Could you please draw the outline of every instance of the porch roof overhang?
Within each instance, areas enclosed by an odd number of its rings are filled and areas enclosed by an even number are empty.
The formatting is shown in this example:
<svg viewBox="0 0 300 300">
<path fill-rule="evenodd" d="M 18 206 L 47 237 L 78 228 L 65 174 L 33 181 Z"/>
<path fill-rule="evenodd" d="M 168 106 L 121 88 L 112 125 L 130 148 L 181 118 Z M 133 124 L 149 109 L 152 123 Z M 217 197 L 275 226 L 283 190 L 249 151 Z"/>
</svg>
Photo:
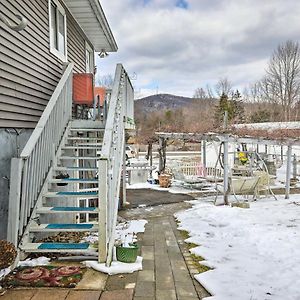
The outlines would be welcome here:
<svg viewBox="0 0 300 300">
<path fill-rule="evenodd" d="M 118 49 L 117 45 L 107 20 L 100 4 L 99 0 L 63 0 L 69 10 L 84 32 L 89 40 L 93 44 L 95 51 L 99 52 L 103 50 L 107 52 L 116 52 Z"/>
</svg>

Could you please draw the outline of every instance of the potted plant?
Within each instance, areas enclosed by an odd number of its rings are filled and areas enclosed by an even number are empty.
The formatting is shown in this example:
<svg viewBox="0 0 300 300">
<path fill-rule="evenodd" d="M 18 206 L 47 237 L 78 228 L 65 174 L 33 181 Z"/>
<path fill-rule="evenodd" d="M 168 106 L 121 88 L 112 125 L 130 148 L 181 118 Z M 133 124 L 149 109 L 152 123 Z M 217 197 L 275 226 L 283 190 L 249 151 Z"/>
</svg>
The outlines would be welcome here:
<svg viewBox="0 0 300 300">
<path fill-rule="evenodd" d="M 137 257 L 138 253 L 139 247 L 137 243 L 130 243 L 126 245 L 123 244 L 119 245 L 116 246 L 116 256 L 118 261 L 126 263 L 132 263 L 136 262 Z"/>
</svg>

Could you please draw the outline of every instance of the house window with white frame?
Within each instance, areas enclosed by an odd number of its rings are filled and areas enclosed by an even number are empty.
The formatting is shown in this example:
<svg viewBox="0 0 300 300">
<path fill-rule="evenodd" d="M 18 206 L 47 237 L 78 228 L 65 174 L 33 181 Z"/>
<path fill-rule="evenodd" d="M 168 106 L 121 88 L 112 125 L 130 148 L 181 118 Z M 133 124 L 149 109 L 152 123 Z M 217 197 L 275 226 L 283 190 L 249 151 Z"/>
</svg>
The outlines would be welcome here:
<svg viewBox="0 0 300 300">
<path fill-rule="evenodd" d="M 66 17 L 65 10 L 57 0 L 49 0 L 49 13 L 50 35 L 50 52 L 57 56 L 57 57 L 63 61 L 67 61 L 66 32 Z"/>
<path fill-rule="evenodd" d="M 93 55 L 94 57 L 94 52 L 90 45 L 86 42 L 86 72 L 89 73 L 93 73 L 94 71 L 94 60 Z"/>
</svg>

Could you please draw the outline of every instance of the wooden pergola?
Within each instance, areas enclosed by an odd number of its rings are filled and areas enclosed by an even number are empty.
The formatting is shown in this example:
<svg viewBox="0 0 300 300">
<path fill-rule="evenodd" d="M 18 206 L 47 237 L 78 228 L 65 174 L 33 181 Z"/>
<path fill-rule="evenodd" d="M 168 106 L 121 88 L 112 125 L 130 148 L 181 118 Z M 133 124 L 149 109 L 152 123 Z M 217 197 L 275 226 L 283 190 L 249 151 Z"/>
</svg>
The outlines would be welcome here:
<svg viewBox="0 0 300 300">
<path fill-rule="evenodd" d="M 300 146 L 300 138 L 269 139 L 264 137 L 238 136 L 228 132 L 222 133 L 177 133 L 155 132 L 159 139 L 159 152 L 160 156 L 159 161 L 159 169 L 160 171 L 164 170 L 164 166 L 166 161 L 166 153 L 165 149 L 167 144 L 166 140 L 181 140 L 189 142 L 200 142 L 202 147 L 203 163 L 204 167 L 206 167 L 206 142 L 214 142 L 223 143 L 224 147 L 224 175 L 223 179 L 224 189 L 223 196 L 224 194 L 224 203 L 227 203 L 229 184 L 229 174 L 228 155 L 229 157 L 228 147 L 229 143 L 263 145 L 278 146 L 286 146 L 287 150 L 286 154 L 287 158 L 286 183 L 285 190 L 285 198 L 289 199 L 290 194 L 291 174 L 292 152 L 292 146 Z"/>
</svg>

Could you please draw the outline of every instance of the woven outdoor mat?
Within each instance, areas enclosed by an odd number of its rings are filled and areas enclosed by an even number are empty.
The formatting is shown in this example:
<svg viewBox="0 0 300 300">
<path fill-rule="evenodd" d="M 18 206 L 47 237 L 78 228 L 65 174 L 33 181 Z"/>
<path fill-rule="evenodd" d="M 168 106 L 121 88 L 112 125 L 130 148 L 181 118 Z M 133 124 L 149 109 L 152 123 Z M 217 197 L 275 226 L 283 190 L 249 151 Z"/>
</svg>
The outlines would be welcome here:
<svg viewBox="0 0 300 300">
<path fill-rule="evenodd" d="M 85 267 L 73 266 L 38 266 L 34 267 L 19 267 L 15 269 L 10 273 L 2 280 L 1 285 L 8 287 L 17 287 L 21 286 L 26 287 L 53 287 L 72 288 L 76 286 L 80 281 L 85 273 L 86 269 Z"/>
</svg>

